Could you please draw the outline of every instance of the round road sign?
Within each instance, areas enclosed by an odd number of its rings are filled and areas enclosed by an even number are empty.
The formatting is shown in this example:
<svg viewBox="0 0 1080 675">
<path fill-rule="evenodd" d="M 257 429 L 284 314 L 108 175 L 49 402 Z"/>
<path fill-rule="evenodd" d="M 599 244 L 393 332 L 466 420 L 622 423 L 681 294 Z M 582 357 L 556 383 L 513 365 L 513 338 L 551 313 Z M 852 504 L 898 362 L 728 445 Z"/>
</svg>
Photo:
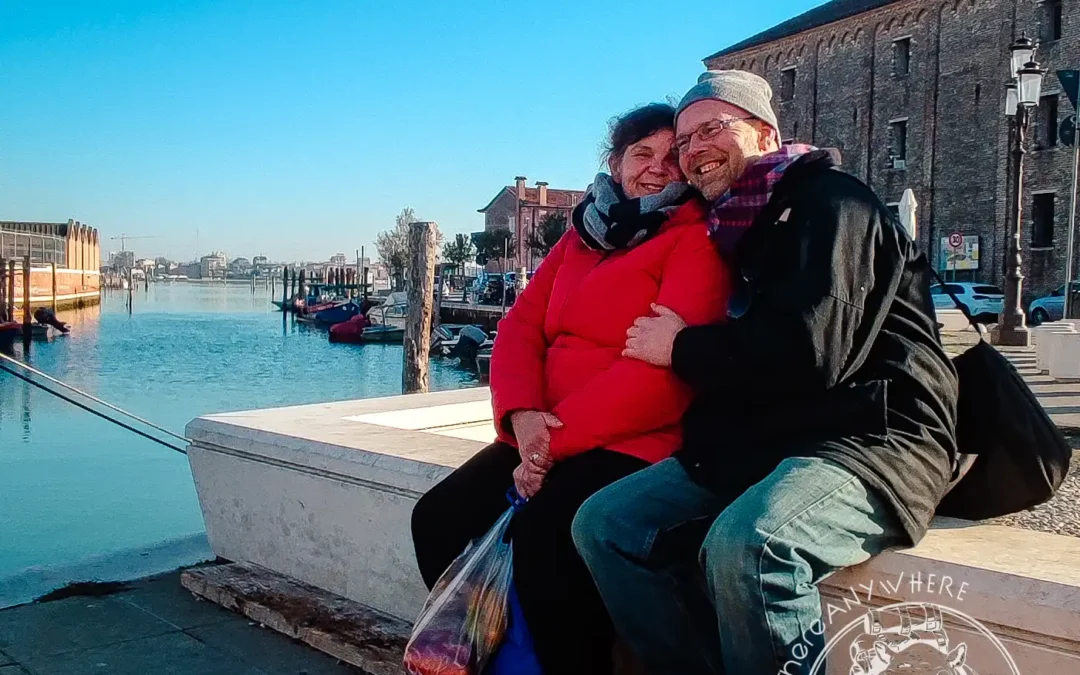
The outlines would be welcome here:
<svg viewBox="0 0 1080 675">
<path fill-rule="evenodd" d="M 949 237 L 949 243 L 951 247 L 955 249 L 959 249 L 963 244 L 963 239 L 962 234 L 953 232 Z"/>
<path fill-rule="evenodd" d="M 1072 146 L 1074 142 L 1076 127 L 1076 115 L 1070 115 L 1061 121 L 1059 128 L 1059 138 L 1062 144 L 1066 146 Z"/>
</svg>

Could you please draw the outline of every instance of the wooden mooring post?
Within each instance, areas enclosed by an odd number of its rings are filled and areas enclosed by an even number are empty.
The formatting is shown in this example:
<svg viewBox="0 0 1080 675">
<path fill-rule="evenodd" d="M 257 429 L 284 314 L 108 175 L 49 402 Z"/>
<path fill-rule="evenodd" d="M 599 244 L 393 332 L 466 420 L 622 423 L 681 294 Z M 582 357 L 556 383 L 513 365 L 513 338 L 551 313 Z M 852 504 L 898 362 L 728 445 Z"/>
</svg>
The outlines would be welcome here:
<svg viewBox="0 0 1080 675">
<path fill-rule="evenodd" d="M 415 222 L 409 225 L 408 241 L 410 258 L 406 286 L 408 298 L 408 314 L 405 327 L 403 365 L 403 394 L 427 393 L 429 389 L 429 359 L 432 324 L 437 228 L 435 222 Z"/>
<path fill-rule="evenodd" d="M 24 348 L 28 351 L 31 338 L 31 259 L 30 255 L 26 255 L 23 260 L 23 282 L 22 303 L 23 325 L 23 334 Z"/>
<path fill-rule="evenodd" d="M 8 260 L 7 289 L 7 313 L 9 321 L 16 321 L 14 296 L 15 298 L 15 286 L 16 264 L 16 260 Z"/>
<path fill-rule="evenodd" d="M 55 261 L 50 263 L 51 281 L 51 308 L 54 314 L 57 310 L 57 269 Z"/>
<path fill-rule="evenodd" d="M 8 300 L 8 263 L 6 259 L 0 258 L 0 323 L 12 321 L 13 317 L 9 315 Z"/>
</svg>

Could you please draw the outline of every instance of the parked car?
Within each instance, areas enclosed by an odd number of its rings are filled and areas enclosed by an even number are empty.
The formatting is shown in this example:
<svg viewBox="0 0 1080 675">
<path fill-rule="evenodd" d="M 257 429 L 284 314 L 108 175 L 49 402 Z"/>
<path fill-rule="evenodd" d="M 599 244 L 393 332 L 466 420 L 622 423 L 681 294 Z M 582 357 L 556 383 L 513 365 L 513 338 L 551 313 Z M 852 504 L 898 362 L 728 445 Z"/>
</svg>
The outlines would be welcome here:
<svg viewBox="0 0 1080 675">
<path fill-rule="evenodd" d="M 1004 293 L 997 287 L 991 285 L 967 282 L 954 282 L 943 285 L 937 284 L 931 287 L 931 293 L 934 303 L 935 309 L 954 309 L 958 307 L 949 295 L 950 291 L 979 323 L 992 323 L 996 322 L 1004 307 Z"/>
<path fill-rule="evenodd" d="M 1035 326 L 1044 322 L 1062 320 L 1064 311 L 1064 284 L 1055 289 L 1050 295 L 1035 299 L 1029 307 L 1028 314 L 1030 325 Z M 1080 299 L 1076 295 L 1080 290 L 1080 281 L 1075 281 L 1071 283 L 1074 296 L 1074 304 Z"/>
</svg>

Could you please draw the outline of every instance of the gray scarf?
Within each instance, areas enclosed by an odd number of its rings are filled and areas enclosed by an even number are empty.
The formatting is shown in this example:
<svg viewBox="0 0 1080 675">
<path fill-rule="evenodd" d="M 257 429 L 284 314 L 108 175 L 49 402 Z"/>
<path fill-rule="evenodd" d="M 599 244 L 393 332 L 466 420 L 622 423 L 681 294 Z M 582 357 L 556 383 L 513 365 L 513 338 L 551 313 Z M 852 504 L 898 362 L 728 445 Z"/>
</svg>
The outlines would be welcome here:
<svg viewBox="0 0 1080 675">
<path fill-rule="evenodd" d="M 692 196 L 688 183 L 672 182 L 660 193 L 634 199 L 627 199 L 620 185 L 608 174 L 599 173 L 589 187 L 583 200 L 574 210 L 572 216 L 573 226 L 586 244 L 594 250 L 609 251 L 633 247 L 652 237 L 665 223 L 673 211 Z"/>
</svg>

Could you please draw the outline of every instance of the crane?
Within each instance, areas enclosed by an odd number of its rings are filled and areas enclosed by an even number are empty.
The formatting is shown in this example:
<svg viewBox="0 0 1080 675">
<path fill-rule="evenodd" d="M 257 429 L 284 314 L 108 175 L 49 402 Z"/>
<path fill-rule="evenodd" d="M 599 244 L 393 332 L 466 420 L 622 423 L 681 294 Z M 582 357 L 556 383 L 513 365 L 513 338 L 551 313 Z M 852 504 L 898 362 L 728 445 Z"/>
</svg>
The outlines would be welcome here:
<svg viewBox="0 0 1080 675">
<path fill-rule="evenodd" d="M 117 236 L 110 237 L 111 240 L 121 240 L 122 251 L 126 251 L 126 240 L 133 239 L 140 239 L 157 238 L 157 235 L 133 235 L 121 234 Z"/>
</svg>

